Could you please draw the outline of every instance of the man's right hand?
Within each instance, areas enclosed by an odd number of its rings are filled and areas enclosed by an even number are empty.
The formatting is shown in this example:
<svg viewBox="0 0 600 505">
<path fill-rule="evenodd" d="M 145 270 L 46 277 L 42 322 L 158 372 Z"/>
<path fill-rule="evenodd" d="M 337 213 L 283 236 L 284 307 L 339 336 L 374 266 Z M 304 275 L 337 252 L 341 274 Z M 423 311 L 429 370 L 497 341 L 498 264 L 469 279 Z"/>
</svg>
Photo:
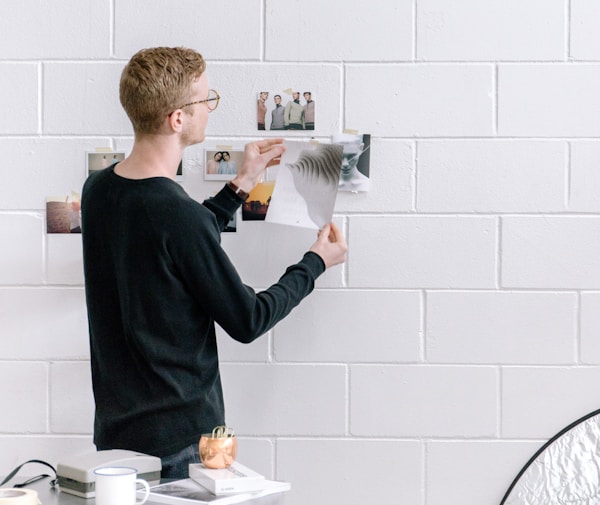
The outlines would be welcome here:
<svg viewBox="0 0 600 505">
<path fill-rule="evenodd" d="M 326 268 L 345 262 L 348 247 L 345 238 L 337 226 L 333 222 L 324 226 L 318 233 L 318 239 L 313 245 L 310 250 L 320 256 L 324 261 Z"/>
<path fill-rule="evenodd" d="M 285 147 L 281 138 L 275 138 L 273 139 L 266 139 L 249 143 L 245 146 L 243 160 L 236 176 L 233 181 L 237 186 L 247 192 L 249 192 L 260 182 L 267 167 L 278 164 L 281 156 L 285 151 Z"/>
</svg>

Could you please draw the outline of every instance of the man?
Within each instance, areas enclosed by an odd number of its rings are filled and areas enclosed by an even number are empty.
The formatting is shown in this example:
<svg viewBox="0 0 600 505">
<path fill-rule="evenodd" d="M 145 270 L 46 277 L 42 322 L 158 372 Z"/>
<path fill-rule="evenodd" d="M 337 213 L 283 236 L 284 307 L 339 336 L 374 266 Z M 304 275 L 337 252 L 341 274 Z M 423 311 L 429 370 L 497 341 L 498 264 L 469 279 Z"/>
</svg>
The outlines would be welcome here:
<svg viewBox="0 0 600 505">
<path fill-rule="evenodd" d="M 285 130 L 284 115 L 284 108 L 281 104 L 281 95 L 274 95 L 275 108 L 271 111 L 272 119 L 270 129 L 273 130 Z"/>
<path fill-rule="evenodd" d="M 342 161 L 338 189 L 340 191 L 350 191 L 354 192 L 363 191 L 368 191 L 370 182 L 368 175 L 369 171 L 369 159 L 370 135 L 366 134 L 338 133 L 332 135 L 332 143 L 342 145 L 343 149 Z"/>
<path fill-rule="evenodd" d="M 315 279 L 328 267 L 345 261 L 347 245 L 336 225 L 325 225 L 310 249 L 297 264 L 290 266 L 276 284 L 259 293 L 244 284 L 220 244 L 220 233 L 251 190 L 260 180 L 268 164 L 285 152 L 280 138 L 247 143 L 238 174 L 215 195 L 201 204 L 191 199 L 174 178 L 185 147 L 204 141 L 209 111 L 216 109 L 220 96 L 209 88 L 202 55 L 186 48 L 155 48 L 139 51 L 125 67 L 120 80 L 120 100 L 134 128 L 134 146 L 124 161 L 88 176 L 82 194 L 82 224 L 86 297 L 88 310 L 93 387 L 96 405 L 94 439 L 97 449 L 128 449 L 161 457 L 163 467 L 162 478 L 186 478 L 189 463 L 199 462 L 198 443 L 200 436 L 225 422 L 215 331 L 215 321 L 234 339 L 248 343 L 268 331 L 312 291 Z"/>
<path fill-rule="evenodd" d="M 269 93 L 267 92 L 259 92 L 259 98 L 257 101 L 257 125 L 258 123 L 257 129 L 265 131 L 265 119 L 267 108 L 265 103 Z"/>
<path fill-rule="evenodd" d="M 313 100 L 312 101 L 312 96 L 311 92 L 304 92 L 303 95 L 306 102 L 304 106 L 304 112 L 305 130 L 314 130 L 315 126 L 315 104 Z"/>
<path fill-rule="evenodd" d="M 304 109 L 299 100 L 300 92 L 292 92 L 293 99 L 286 104 L 284 114 L 284 122 L 286 130 L 304 130 Z"/>
</svg>

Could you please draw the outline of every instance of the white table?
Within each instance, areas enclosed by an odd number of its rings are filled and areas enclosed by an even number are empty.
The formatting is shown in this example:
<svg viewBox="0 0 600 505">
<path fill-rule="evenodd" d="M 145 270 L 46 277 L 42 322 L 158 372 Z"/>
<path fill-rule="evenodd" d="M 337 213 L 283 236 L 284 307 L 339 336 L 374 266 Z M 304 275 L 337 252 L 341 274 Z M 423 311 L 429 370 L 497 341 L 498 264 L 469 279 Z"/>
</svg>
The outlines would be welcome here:
<svg viewBox="0 0 600 505">
<path fill-rule="evenodd" d="M 95 498 L 87 499 L 75 496 L 50 487 L 50 479 L 47 478 L 30 485 L 25 489 L 31 489 L 37 491 L 42 505 L 95 505 Z M 240 505 L 283 505 L 284 501 L 284 493 L 277 493 L 269 495 L 251 499 L 243 502 L 239 502 Z M 160 505 L 150 499 L 145 503 L 148 505 Z"/>
</svg>

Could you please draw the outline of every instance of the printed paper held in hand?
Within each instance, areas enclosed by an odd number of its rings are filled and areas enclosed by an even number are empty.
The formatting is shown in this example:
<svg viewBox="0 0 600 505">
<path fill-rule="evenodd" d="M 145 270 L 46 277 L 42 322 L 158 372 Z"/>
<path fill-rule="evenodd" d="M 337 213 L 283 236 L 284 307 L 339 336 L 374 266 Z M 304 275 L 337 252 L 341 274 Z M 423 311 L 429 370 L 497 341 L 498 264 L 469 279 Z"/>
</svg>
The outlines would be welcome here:
<svg viewBox="0 0 600 505">
<path fill-rule="evenodd" d="M 282 156 L 278 174 L 266 217 L 267 222 L 283 224 L 314 229 L 320 229 L 331 221 L 338 189 L 342 160 L 343 146 L 334 144 L 326 144 L 298 141 L 285 141 L 286 151 Z"/>
</svg>

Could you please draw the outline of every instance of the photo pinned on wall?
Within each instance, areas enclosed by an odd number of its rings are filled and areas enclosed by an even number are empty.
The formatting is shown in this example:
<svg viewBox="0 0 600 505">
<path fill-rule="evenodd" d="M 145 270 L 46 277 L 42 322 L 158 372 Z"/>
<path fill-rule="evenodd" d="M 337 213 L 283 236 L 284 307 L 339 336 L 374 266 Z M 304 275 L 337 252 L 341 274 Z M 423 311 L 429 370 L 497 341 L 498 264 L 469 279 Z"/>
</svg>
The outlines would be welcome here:
<svg viewBox="0 0 600 505">
<path fill-rule="evenodd" d="M 238 212 L 236 212 L 232 217 L 223 230 L 223 232 L 229 233 L 233 233 L 237 232 L 237 226 Z"/>
<path fill-rule="evenodd" d="M 371 135 L 358 133 L 351 130 L 345 130 L 344 133 L 337 134 L 333 134 L 331 139 L 332 143 L 341 145 L 343 148 L 343 154 L 339 186 L 337 190 L 347 192 L 364 192 L 369 191 L 370 183 L 370 143 Z"/>
<path fill-rule="evenodd" d="M 297 88 L 290 88 L 280 91 L 262 91 L 258 92 L 257 101 L 257 129 L 260 131 L 267 130 L 272 131 L 297 130 L 315 130 L 315 103 L 312 91 L 298 91 Z"/>
<path fill-rule="evenodd" d="M 273 193 L 275 184 L 279 169 L 280 158 L 275 158 L 268 165 L 263 178 L 250 192 L 248 199 L 242 204 L 242 220 L 247 221 L 264 221 L 266 217 Z"/>
<path fill-rule="evenodd" d="M 46 228 L 48 234 L 74 234 L 81 233 L 81 195 L 73 190 L 70 195 L 50 197 L 46 197 Z"/>
<path fill-rule="evenodd" d="M 243 149 L 235 148 L 228 146 L 218 146 L 214 149 L 205 149 L 204 176 L 205 180 L 221 180 L 225 181 L 234 178 L 237 173 L 237 169 L 241 165 L 243 158 Z"/>
<path fill-rule="evenodd" d="M 86 172 L 88 177 L 93 172 L 102 170 L 114 164 L 124 160 L 125 156 L 125 152 L 116 152 L 101 150 L 96 150 L 98 151 L 86 152 L 87 168 Z"/>
<path fill-rule="evenodd" d="M 267 222 L 303 227 L 318 230 L 331 221 L 337 193 L 342 164 L 343 146 L 339 144 L 327 144 L 314 142 L 285 141 L 286 151 L 282 156 L 278 175 L 266 218 Z"/>
</svg>

